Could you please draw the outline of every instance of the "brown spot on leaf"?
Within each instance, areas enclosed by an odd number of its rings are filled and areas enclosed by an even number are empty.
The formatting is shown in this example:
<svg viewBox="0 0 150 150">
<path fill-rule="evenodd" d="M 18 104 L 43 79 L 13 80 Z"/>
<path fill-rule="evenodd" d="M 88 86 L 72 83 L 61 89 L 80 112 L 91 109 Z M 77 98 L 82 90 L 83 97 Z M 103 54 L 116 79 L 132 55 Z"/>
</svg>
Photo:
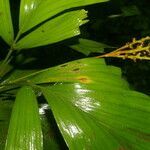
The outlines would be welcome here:
<svg viewBox="0 0 150 150">
<path fill-rule="evenodd" d="M 121 148 L 120 146 L 118 150 L 127 150 L 125 148 L 121 146 Z"/>
<path fill-rule="evenodd" d="M 91 80 L 86 76 L 79 76 L 77 79 L 82 83 L 87 83 L 85 84 L 91 83 Z"/>
</svg>

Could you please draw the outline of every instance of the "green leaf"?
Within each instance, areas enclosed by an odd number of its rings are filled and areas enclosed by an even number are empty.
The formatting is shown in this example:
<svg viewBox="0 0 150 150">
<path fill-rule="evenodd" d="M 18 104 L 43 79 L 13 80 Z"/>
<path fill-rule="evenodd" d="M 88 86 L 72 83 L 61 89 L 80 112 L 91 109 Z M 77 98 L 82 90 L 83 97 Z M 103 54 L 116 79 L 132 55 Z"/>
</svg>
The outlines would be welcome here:
<svg viewBox="0 0 150 150">
<path fill-rule="evenodd" d="M 113 48 L 105 44 L 90 40 L 86 39 L 84 39 L 80 38 L 79 41 L 79 43 L 75 44 L 70 46 L 71 48 L 80 52 L 88 56 L 90 53 L 100 53 L 104 52 L 104 49 L 107 48 Z"/>
<path fill-rule="evenodd" d="M 9 64 L 6 64 L 2 72 L 0 69 L 1 77 L 3 77 L 9 72 L 13 69 L 13 66 Z M 3 66 L 3 61 L 0 61 L 0 68 L 1 66 L 2 64 Z"/>
<path fill-rule="evenodd" d="M 14 105 L 10 122 L 7 139 L 5 150 L 21 150 L 19 149 L 26 150 L 32 150 L 30 149 L 37 150 L 42 150 L 43 145 L 42 144 L 42 136 L 41 125 L 39 116 L 38 111 L 38 106 L 36 101 L 36 97 L 33 91 L 30 87 L 24 87 L 20 89 L 17 95 Z"/>
<path fill-rule="evenodd" d="M 0 35 L 4 40 L 4 41 L 10 45 L 13 43 L 14 35 L 14 33 L 12 23 L 10 11 L 9 0 L 0 0 Z"/>
<path fill-rule="evenodd" d="M 18 42 L 14 47 L 16 49 L 25 49 L 40 46 L 54 43 L 80 34 L 79 26 L 80 26 L 88 21 L 87 20 L 83 20 L 87 17 L 87 12 L 84 10 L 77 10 L 79 11 L 74 11 L 66 13 L 49 21 L 42 25 L 34 31 L 29 34 Z"/>
<path fill-rule="evenodd" d="M 150 136 L 149 138 L 150 130 L 150 97 L 140 93 L 130 90 L 128 85 L 121 77 L 121 72 L 119 68 L 114 67 L 106 65 L 103 59 L 89 58 L 71 62 L 35 73 L 8 82 L 14 83 L 25 82 L 25 81 L 30 82 L 33 84 L 37 84 L 46 83 L 41 88 L 52 110 L 57 123 L 60 130 L 69 148 L 74 150 L 79 149 L 90 149 L 99 150 L 100 147 L 103 150 L 129 149 L 136 150 L 149 150 L 150 144 Z M 55 82 L 55 84 L 48 84 L 52 82 Z"/>
<path fill-rule="evenodd" d="M 135 92 L 121 88 L 116 87 L 113 83 L 105 84 L 101 84 L 101 82 L 96 83 L 82 84 L 81 83 L 67 84 L 59 84 L 51 87 L 43 88 L 43 92 L 53 112 L 59 128 L 70 150 L 83 149 L 90 149 L 99 150 L 100 147 L 103 150 L 116 150 L 123 149 L 127 150 L 132 148 L 132 150 L 149 150 L 150 145 L 149 141 L 150 139 L 149 135 L 150 127 L 150 99 L 148 96 Z"/>
<path fill-rule="evenodd" d="M 3 82 L 4 86 L 6 84 L 15 84 L 25 82 L 39 84 L 43 83 L 58 82 L 78 82 L 82 83 L 91 82 L 91 76 L 95 78 L 94 79 L 102 82 L 102 84 L 107 77 L 107 82 L 113 82 L 116 86 L 121 87 L 127 88 L 128 90 L 128 85 L 120 76 L 121 72 L 119 68 L 114 67 L 110 66 L 106 66 L 105 62 L 102 58 L 101 60 L 96 58 L 86 58 L 88 59 L 83 59 L 67 63 L 54 67 L 46 69 L 29 74 L 23 76 L 23 73 L 21 76 L 17 76 L 15 75 L 20 73 L 18 71 L 15 73 L 7 80 Z M 99 72 L 100 70 L 100 74 Z"/>
<path fill-rule="evenodd" d="M 6 140 L 7 136 L 7 134 L 9 123 L 10 118 L 12 109 L 13 102 L 11 101 L 7 101 L 9 100 L 2 101 L 0 98 L 0 150 L 4 150 Z"/>
<path fill-rule="evenodd" d="M 140 15 L 141 14 L 140 11 L 136 5 L 130 5 L 132 6 L 127 6 L 122 8 L 121 11 L 122 9 L 122 16 L 126 17 L 131 16 Z"/>
<path fill-rule="evenodd" d="M 150 127 L 150 97 L 140 93 L 130 90 L 124 82 L 124 80 L 120 78 L 121 72 L 112 66 L 111 70 L 108 66 L 106 66 L 102 60 L 94 59 L 85 59 L 72 62 L 62 66 L 62 73 L 60 73 L 57 66 L 57 71 L 59 72 L 59 76 L 53 74 L 54 78 L 59 78 L 60 74 L 60 80 L 64 81 L 64 78 L 62 76 L 71 81 L 75 75 L 80 81 L 75 80 L 71 83 L 59 83 L 51 86 L 43 87 L 42 90 L 52 110 L 60 130 L 68 146 L 72 150 L 81 149 L 86 149 L 103 150 L 129 149 L 136 150 L 149 150 L 150 145 L 149 141 L 150 139 L 149 135 Z M 77 62 L 79 68 L 73 76 L 72 69 L 77 67 L 76 64 Z M 68 71 L 65 75 L 65 73 L 68 69 Z M 43 78 L 47 78 L 44 75 Z M 81 66 L 85 66 L 82 68 Z"/>
<path fill-rule="evenodd" d="M 77 0 L 79 1 L 73 0 L 61 0 L 57 1 L 53 0 L 21 0 L 20 13 L 19 27 L 21 32 L 22 33 L 23 33 L 28 30 L 40 23 L 49 18 L 65 10 L 75 7 L 83 6 L 92 4 L 96 3 L 105 2 L 109 0 Z"/>
<path fill-rule="evenodd" d="M 38 71 L 36 70 L 14 70 L 7 79 L 3 82 L 0 84 L 4 84 L 7 83 L 5 84 L 9 83 L 9 84 L 14 81 L 19 79 L 19 80 L 24 79 L 24 77 L 32 75 L 30 74 L 34 74 L 34 73 Z"/>
</svg>

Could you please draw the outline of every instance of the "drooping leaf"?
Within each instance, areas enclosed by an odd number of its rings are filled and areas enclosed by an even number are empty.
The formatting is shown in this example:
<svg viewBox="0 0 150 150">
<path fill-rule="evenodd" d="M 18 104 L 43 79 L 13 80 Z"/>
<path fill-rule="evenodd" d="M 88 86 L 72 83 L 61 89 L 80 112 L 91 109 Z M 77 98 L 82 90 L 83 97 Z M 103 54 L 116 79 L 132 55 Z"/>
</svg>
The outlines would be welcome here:
<svg viewBox="0 0 150 150">
<path fill-rule="evenodd" d="M 10 45 L 12 44 L 14 36 L 14 33 L 12 23 L 10 11 L 9 0 L 0 0 L 0 35 L 4 40 L 4 41 Z"/>
<path fill-rule="evenodd" d="M 17 95 L 14 105 L 10 122 L 7 138 L 6 147 L 5 145 L 5 150 L 18 150 L 22 149 L 25 150 L 29 150 L 33 149 L 34 150 L 39 149 L 37 150 L 42 150 L 43 145 L 42 144 L 42 136 L 41 125 L 39 116 L 38 112 L 38 108 L 36 100 L 36 97 L 31 87 L 24 87 L 20 89 Z"/>
<path fill-rule="evenodd" d="M 21 33 L 22 33 L 30 29 L 36 25 L 53 16 L 67 9 L 69 9 L 75 7 L 83 6 L 92 4 L 96 3 L 105 2 L 109 0 L 77 0 L 79 1 L 73 0 L 61 0 L 57 1 L 53 0 L 21 0 L 20 12 L 20 16 L 19 25 Z"/>
<path fill-rule="evenodd" d="M 79 26 L 80 26 L 88 21 L 87 20 L 83 20 L 87 17 L 87 12 L 84 10 L 77 10 L 79 11 L 74 11 L 66 13 L 49 21 L 42 25 L 34 31 L 29 34 L 18 42 L 14 47 L 16 49 L 23 49 L 35 47 L 49 44 L 53 43 L 69 38 L 80 34 Z"/>
<path fill-rule="evenodd" d="M 104 52 L 104 49 L 107 48 L 111 48 L 111 47 L 105 44 L 90 40 L 86 39 L 84 39 L 80 38 L 79 41 L 79 43 L 75 44 L 70 46 L 71 48 L 80 52 L 88 56 L 90 53 L 100 53 Z"/>
</svg>

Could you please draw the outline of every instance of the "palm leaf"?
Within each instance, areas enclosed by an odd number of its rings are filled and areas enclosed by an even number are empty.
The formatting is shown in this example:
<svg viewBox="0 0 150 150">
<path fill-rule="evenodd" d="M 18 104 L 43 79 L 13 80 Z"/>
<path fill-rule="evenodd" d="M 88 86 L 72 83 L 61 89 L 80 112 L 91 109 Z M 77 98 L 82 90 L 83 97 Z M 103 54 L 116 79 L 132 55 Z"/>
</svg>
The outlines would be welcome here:
<svg viewBox="0 0 150 150">
<path fill-rule="evenodd" d="M 49 18 L 67 9 L 69 9 L 75 7 L 83 6 L 92 4 L 96 3 L 105 2 L 109 0 L 77 0 L 79 1 L 73 0 L 62 0 L 58 1 L 52 0 L 21 0 L 20 13 L 20 17 L 19 22 L 20 32 L 23 33 L 28 30 L 40 23 Z"/>
<path fill-rule="evenodd" d="M 14 47 L 16 49 L 25 49 L 40 46 L 49 44 L 57 42 L 80 34 L 79 26 L 80 26 L 88 21 L 87 20 L 83 20 L 87 17 L 87 12 L 84 10 L 76 10 L 78 11 L 74 11 L 66 13 L 49 21 L 42 25 L 38 28 L 19 41 L 18 42 Z"/>
<path fill-rule="evenodd" d="M 7 136 L 8 126 L 9 126 L 9 122 L 11 115 L 11 114 L 13 103 L 12 101 L 7 101 L 9 100 L 2 101 L 1 96 L 0 101 L 0 150 L 4 150 L 6 140 Z"/>
<path fill-rule="evenodd" d="M 150 145 L 149 141 L 150 127 L 150 100 L 149 96 L 131 90 L 126 82 L 121 77 L 121 73 L 120 69 L 111 66 L 107 66 L 103 60 L 92 58 L 84 59 L 71 62 L 22 77 L 17 79 L 8 81 L 7 84 L 11 83 L 15 84 L 27 81 L 28 83 L 35 84 L 41 84 L 40 87 L 52 110 L 59 128 L 69 148 L 74 150 L 79 149 L 90 149 L 99 150 L 100 147 L 103 150 L 125 149 L 126 150 L 149 150 Z M 48 84 L 54 82 L 56 84 Z M 47 83 L 42 85 L 42 83 Z"/>
<path fill-rule="evenodd" d="M 10 45 L 12 44 L 14 36 L 14 33 L 12 23 L 10 11 L 9 0 L 0 0 L 0 35 L 4 40 L 6 42 Z"/>
<path fill-rule="evenodd" d="M 24 150 L 28 150 L 35 149 L 42 150 L 43 145 L 42 144 L 42 133 L 41 129 L 40 120 L 38 112 L 38 108 L 35 95 L 33 91 L 30 87 L 24 87 L 20 89 L 17 95 L 13 109 L 9 127 L 8 133 L 5 150 L 20 150 L 20 149 Z"/>
</svg>

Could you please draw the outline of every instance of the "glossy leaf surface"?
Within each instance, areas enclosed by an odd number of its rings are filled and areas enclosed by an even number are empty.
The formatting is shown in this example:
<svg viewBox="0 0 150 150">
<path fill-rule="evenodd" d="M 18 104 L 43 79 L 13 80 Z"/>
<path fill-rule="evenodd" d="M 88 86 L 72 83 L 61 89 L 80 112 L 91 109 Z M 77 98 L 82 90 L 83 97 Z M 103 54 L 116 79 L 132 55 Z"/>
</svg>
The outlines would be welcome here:
<svg viewBox="0 0 150 150">
<path fill-rule="evenodd" d="M 73 0 L 61 0 L 57 1 L 53 0 L 21 0 L 20 13 L 20 22 L 19 24 L 21 32 L 22 33 L 30 29 L 36 25 L 53 16 L 65 10 L 75 7 L 83 6 L 96 3 L 105 2 L 109 0 L 77 0 L 79 1 Z"/>
<path fill-rule="evenodd" d="M 24 71 L 20 71 L 21 72 L 22 72 L 18 77 L 19 71 L 15 71 L 13 75 L 12 73 L 11 77 L 6 80 L 3 84 L 12 84 L 24 82 L 29 82 L 39 84 L 43 83 L 58 82 L 76 82 L 85 83 L 92 82 L 91 80 L 91 76 L 95 78 L 94 79 L 102 82 L 103 83 L 104 81 L 110 83 L 108 82 L 113 82 L 116 86 L 121 87 L 127 88 L 128 90 L 128 85 L 120 76 L 121 72 L 119 68 L 114 67 L 110 66 L 106 66 L 104 60 L 102 59 L 90 58 L 86 58 L 88 59 L 83 59 L 67 63 L 54 67 L 46 69 L 29 74 L 28 70 L 24 75 L 23 72 Z M 100 73 L 96 70 L 99 69 L 100 69 Z M 107 80 L 104 79 L 108 78 L 107 79 Z"/>
<path fill-rule="evenodd" d="M 24 87 L 19 90 L 19 91 L 16 98 L 13 109 L 8 132 L 6 145 L 5 150 L 21 150 L 19 149 L 26 150 L 42 150 L 43 145 L 42 144 L 42 133 L 41 129 L 40 120 L 38 112 L 38 108 L 36 100 L 36 97 L 33 91 L 30 87 Z"/>
<path fill-rule="evenodd" d="M 107 48 L 111 48 L 111 47 L 105 44 L 98 42 L 86 39 L 84 39 L 80 38 L 79 41 L 79 43 L 75 44 L 70 46 L 71 48 L 80 52 L 88 56 L 90 53 L 100 53 L 104 52 L 104 49 Z"/>
<path fill-rule="evenodd" d="M 150 139 L 149 135 L 150 127 L 150 99 L 149 97 L 139 93 L 119 88 L 112 84 L 102 84 L 98 83 L 90 84 L 73 83 L 75 84 L 64 84 L 56 85 L 52 87 L 44 88 L 43 92 L 52 109 L 56 120 L 69 148 L 74 150 L 79 149 L 106 150 L 117 150 L 121 149 L 130 150 L 132 147 L 132 150 L 149 150 L 150 145 L 149 141 Z"/>
<path fill-rule="evenodd" d="M 12 23 L 10 11 L 9 0 L 0 0 L 0 35 L 4 40 L 4 41 L 10 45 L 12 44 L 14 36 L 13 28 Z"/>
<path fill-rule="evenodd" d="M 67 77 L 73 77 L 72 70 L 73 66 L 78 62 L 79 67 L 79 61 L 82 65 L 88 67 L 85 69 L 84 67 L 76 72 L 76 76 L 80 75 L 81 71 L 84 75 L 80 80 L 73 83 L 58 83 L 53 86 L 49 86 L 42 89 L 45 96 L 54 114 L 55 118 L 69 148 L 74 150 L 79 149 L 107 150 L 112 150 L 121 149 L 130 150 L 131 148 L 134 150 L 148 150 L 150 146 L 149 140 L 150 122 L 150 100 L 149 96 L 130 90 L 120 77 L 120 73 L 117 69 L 112 67 L 111 69 L 105 65 L 105 63 L 101 60 L 95 59 L 91 59 L 91 62 L 87 59 L 76 61 L 63 66 L 69 72 Z M 112 79 L 107 76 L 111 75 Z"/>
<path fill-rule="evenodd" d="M 77 10 L 79 11 L 74 11 L 66 13 L 49 21 L 42 25 L 34 31 L 29 34 L 18 42 L 15 46 L 15 49 L 25 49 L 40 46 L 54 43 L 59 41 L 64 40 L 69 38 L 80 34 L 79 26 L 80 26 L 88 21 L 87 20 L 83 20 L 87 17 L 87 12 L 84 10 Z"/>
</svg>

